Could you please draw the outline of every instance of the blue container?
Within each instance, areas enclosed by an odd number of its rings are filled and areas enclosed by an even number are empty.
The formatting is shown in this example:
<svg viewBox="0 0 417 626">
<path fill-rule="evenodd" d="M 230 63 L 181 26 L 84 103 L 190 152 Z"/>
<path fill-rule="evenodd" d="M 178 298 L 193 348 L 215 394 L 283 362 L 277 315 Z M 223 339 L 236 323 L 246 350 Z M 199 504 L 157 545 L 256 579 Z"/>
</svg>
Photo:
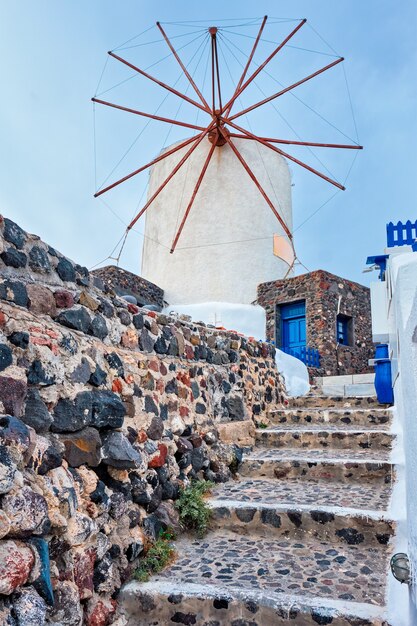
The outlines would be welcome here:
<svg viewBox="0 0 417 626">
<path fill-rule="evenodd" d="M 375 360 L 375 386 L 378 402 L 382 404 L 393 404 L 394 399 L 392 387 L 391 364 L 390 360 L 386 358 Z"/>
<path fill-rule="evenodd" d="M 384 359 L 388 358 L 388 344 L 377 344 L 376 347 L 375 355 L 375 359 L 379 359 L 384 358 Z"/>
</svg>

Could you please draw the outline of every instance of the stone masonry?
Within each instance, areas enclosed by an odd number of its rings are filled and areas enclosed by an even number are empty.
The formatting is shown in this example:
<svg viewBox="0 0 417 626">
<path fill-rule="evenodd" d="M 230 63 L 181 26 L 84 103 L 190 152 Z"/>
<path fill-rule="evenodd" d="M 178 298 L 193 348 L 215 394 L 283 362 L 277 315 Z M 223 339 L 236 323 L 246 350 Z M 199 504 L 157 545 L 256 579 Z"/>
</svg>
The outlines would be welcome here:
<svg viewBox="0 0 417 626">
<path fill-rule="evenodd" d="M 52 625 L 69 626 L 122 624 L 117 616 L 119 591 L 161 528 L 178 527 L 178 517 L 174 504 L 181 487 L 194 478 L 206 478 L 218 483 L 229 480 L 242 458 L 241 447 L 254 444 L 255 426 L 264 420 L 267 412 L 285 401 L 283 383 L 275 367 L 274 349 L 270 344 L 252 341 L 232 332 L 220 331 L 136 306 L 119 297 L 114 289 L 5 217 L 0 219 L 0 623 L 10 626 Z"/>
<path fill-rule="evenodd" d="M 307 347 L 318 349 L 321 359 L 321 369 L 311 369 L 312 374 L 318 376 L 367 373 L 371 371 L 368 365 L 368 359 L 372 358 L 374 349 L 372 342 L 370 298 L 370 293 L 368 288 L 357 283 L 339 277 L 323 270 L 318 270 L 301 276 L 261 284 L 258 288 L 258 303 L 265 308 L 267 319 L 266 335 L 269 340 L 274 340 L 279 349 L 281 340 L 280 333 L 280 305 L 304 300 L 306 305 L 306 315 Z M 352 319 L 352 346 L 338 345 L 336 339 L 336 318 L 338 312 Z"/>
<path fill-rule="evenodd" d="M 120 296 L 127 295 L 131 295 L 135 297 L 139 305 L 154 305 L 163 309 L 164 303 L 164 293 L 162 289 L 153 283 L 128 271 L 116 266 L 106 266 L 92 271 L 92 275 L 101 279 L 105 288 L 110 289 Z"/>
</svg>

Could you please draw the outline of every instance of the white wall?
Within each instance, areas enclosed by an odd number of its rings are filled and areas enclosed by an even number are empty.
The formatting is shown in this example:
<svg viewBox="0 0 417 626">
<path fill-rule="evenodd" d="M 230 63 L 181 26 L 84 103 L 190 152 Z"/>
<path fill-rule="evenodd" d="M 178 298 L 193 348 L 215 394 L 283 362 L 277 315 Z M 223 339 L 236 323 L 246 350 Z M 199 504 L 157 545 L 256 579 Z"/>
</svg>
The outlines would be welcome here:
<svg viewBox="0 0 417 626">
<path fill-rule="evenodd" d="M 141 275 L 164 289 L 166 301 L 173 305 L 216 301 L 249 304 L 255 301 L 257 285 L 263 282 L 282 278 L 289 267 L 273 255 L 273 233 L 283 234 L 283 229 L 228 145 L 216 148 L 204 179 L 192 208 L 175 252 L 170 255 L 170 247 L 192 194 L 197 178 L 211 145 L 205 138 L 190 158 L 172 179 L 147 211 Z M 287 163 L 281 156 L 256 142 L 236 139 L 236 144 L 280 214 L 292 231 L 291 180 Z M 150 177 L 148 197 L 152 195 L 189 148 L 188 146 L 153 166 Z"/>
<path fill-rule="evenodd" d="M 413 571 L 417 573 L 417 253 L 411 253 L 406 250 L 401 254 L 397 247 L 396 254 L 389 257 L 387 265 L 386 278 L 374 292 L 379 292 L 372 301 L 373 334 L 387 333 L 389 338 L 389 349 L 392 365 L 395 406 L 400 429 L 403 431 L 405 463 L 406 516 L 407 521 L 404 534 L 398 536 L 396 551 L 407 551 L 410 558 Z M 411 625 L 417 624 L 417 580 L 413 580 L 410 592 Z M 395 586 L 396 592 L 404 594 L 404 589 Z M 386 302 L 380 293 L 385 290 Z M 400 584 L 392 581 L 392 586 Z M 385 327 L 383 318 L 385 314 Z"/>
</svg>

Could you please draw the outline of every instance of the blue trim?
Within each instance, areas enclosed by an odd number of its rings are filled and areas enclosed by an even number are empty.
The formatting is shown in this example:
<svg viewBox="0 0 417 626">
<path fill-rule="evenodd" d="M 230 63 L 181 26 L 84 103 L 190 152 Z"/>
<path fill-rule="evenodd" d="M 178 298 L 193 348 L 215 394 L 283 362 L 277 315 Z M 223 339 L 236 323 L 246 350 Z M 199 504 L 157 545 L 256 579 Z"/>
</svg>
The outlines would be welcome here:
<svg viewBox="0 0 417 626">
<path fill-rule="evenodd" d="M 281 347 L 282 352 L 283 352 L 301 360 L 307 367 L 320 368 L 320 355 L 318 350 L 310 347 L 305 346 L 297 349 L 287 348 Z"/>
<path fill-rule="evenodd" d="M 413 246 L 413 250 L 415 250 L 413 244 L 416 244 L 417 236 L 417 219 L 414 223 L 408 220 L 404 223 L 399 221 L 395 225 L 392 221 L 386 225 L 387 239 L 387 247 L 393 247 L 407 245 Z"/>
</svg>

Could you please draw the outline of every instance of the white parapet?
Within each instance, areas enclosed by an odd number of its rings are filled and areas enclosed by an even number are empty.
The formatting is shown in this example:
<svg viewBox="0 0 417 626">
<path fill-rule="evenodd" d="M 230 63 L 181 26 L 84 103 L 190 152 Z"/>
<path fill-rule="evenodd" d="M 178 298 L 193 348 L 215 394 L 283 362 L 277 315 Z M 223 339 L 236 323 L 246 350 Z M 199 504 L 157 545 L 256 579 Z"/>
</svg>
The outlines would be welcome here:
<svg viewBox="0 0 417 626">
<path fill-rule="evenodd" d="M 166 302 L 181 304 L 215 301 L 249 304 L 256 300 L 258 284 L 284 277 L 289 265 L 273 255 L 273 233 L 283 234 L 283 229 L 257 188 L 228 145 L 216 148 L 174 253 L 170 254 L 171 245 L 193 192 L 198 177 L 211 145 L 205 138 L 192 155 L 159 195 L 147 211 L 141 275 L 164 289 Z M 287 225 L 292 231 L 291 178 L 287 163 L 280 155 L 254 141 L 234 139 L 235 143 Z M 189 148 L 188 146 L 153 166 L 150 176 L 148 198 L 155 192 Z"/>
</svg>

